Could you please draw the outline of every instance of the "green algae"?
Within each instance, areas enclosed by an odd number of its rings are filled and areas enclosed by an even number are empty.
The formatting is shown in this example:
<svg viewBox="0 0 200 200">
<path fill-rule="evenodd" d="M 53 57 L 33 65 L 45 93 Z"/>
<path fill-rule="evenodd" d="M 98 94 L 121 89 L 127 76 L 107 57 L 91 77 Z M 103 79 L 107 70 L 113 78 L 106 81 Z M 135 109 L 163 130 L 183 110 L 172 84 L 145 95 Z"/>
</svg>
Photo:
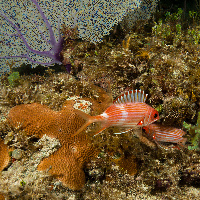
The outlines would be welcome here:
<svg viewBox="0 0 200 200">
<path fill-rule="evenodd" d="M 191 145 L 188 146 L 188 149 L 191 150 L 200 150 L 200 112 L 198 112 L 198 116 L 196 125 L 192 125 L 185 122 L 183 123 L 183 127 L 187 129 L 188 131 L 189 132 Z"/>
<path fill-rule="evenodd" d="M 13 87 L 19 85 L 19 81 L 21 77 L 20 76 L 19 72 L 12 72 L 8 77 L 8 81 L 11 87 Z"/>
<path fill-rule="evenodd" d="M 189 11 L 189 16 L 192 20 L 192 25 L 186 25 L 183 15 L 183 10 L 179 7 L 176 13 L 174 13 L 166 12 L 164 21 L 163 19 L 159 19 L 157 23 L 156 21 L 155 24 L 152 29 L 152 32 L 154 36 L 160 39 L 161 39 L 161 44 L 164 45 L 166 44 L 169 45 L 173 44 L 174 46 L 178 46 L 182 43 L 186 41 L 187 41 L 188 44 L 193 45 L 197 45 L 199 44 L 200 36 L 200 32 L 198 24 L 199 20 L 197 13 L 193 11 Z M 186 31 L 185 25 L 186 26 L 188 26 Z"/>
</svg>

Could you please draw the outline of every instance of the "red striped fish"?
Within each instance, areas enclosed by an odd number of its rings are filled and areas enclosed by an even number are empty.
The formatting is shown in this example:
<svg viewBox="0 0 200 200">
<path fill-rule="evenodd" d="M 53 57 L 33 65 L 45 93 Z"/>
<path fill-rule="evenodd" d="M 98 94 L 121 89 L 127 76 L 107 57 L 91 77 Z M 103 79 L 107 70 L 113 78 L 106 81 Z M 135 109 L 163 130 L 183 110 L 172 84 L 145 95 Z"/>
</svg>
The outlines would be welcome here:
<svg viewBox="0 0 200 200">
<path fill-rule="evenodd" d="M 116 99 L 111 106 L 106 109 L 101 115 L 95 116 L 91 116 L 79 110 L 75 110 L 76 113 L 83 117 L 86 121 L 86 122 L 74 135 L 74 136 L 78 134 L 84 130 L 88 125 L 94 122 L 101 122 L 101 128 L 94 134 L 96 135 L 101 132 L 105 129 L 111 126 L 116 126 L 128 128 L 128 131 L 136 127 L 141 127 L 146 126 L 158 120 L 159 118 L 158 112 L 153 108 L 145 103 L 147 96 L 143 91 L 139 90 L 132 90 L 123 94 Z"/>
<path fill-rule="evenodd" d="M 186 134 L 183 130 L 172 127 L 169 127 L 158 124 L 151 124 L 148 126 L 143 127 L 146 133 L 147 134 L 155 140 L 155 141 L 160 142 L 167 142 L 180 144 L 184 145 L 187 139 L 182 137 L 183 136 Z"/>
</svg>

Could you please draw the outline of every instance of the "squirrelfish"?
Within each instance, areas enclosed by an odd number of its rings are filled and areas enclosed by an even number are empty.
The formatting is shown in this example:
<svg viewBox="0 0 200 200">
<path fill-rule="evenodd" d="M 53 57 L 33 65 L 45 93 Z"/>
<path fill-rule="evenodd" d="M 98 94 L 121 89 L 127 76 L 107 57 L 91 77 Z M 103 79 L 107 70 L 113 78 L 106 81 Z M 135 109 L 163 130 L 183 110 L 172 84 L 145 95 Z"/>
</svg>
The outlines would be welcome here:
<svg viewBox="0 0 200 200">
<path fill-rule="evenodd" d="M 94 134 L 96 135 L 101 132 L 105 129 L 112 126 L 116 126 L 124 128 L 128 128 L 128 131 L 136 127 L 141 127 L 146 126 L 158 120 L 159 116 L 158 111 L 157 111 L 153 108 L 145 103 L 146 97 L 147 99 L 147 94 L 144 94 L 144 91 L 138 90 L 131 90 L 121 95 L 114 101 L 112 105 L 105 110 L 102 114 L 95 116 L 91 116 L 79 110 L 75 110 L 76 113 L 81 116 L 86 120 L 85 124 L 74 134 L 74 136 L 78 134 L 84 130 L 87 126 L 94 122 L 101 122 L 101 128 Z"/>
<path fill-rule="evenodd" d="M 146 134 L 152 137 L 155 141 L 160 142 L 164 142 L 175 143 L 184 145 L 187 140 L 188 139 L 182 137 L 186 134 L 183 130 L 177 128 L 164 126 L 159 124 L 151 124 L 148 126 L 143 127 L 143 130 L 144 128 Z"/>
</svg>

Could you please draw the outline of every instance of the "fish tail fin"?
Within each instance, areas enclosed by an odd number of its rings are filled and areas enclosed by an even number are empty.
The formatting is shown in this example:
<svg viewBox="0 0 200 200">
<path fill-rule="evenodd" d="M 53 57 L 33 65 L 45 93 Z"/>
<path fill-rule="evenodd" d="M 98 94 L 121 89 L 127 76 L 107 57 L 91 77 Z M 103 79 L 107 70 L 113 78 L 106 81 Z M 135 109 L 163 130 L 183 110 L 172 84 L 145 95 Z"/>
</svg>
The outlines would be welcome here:
<svg viewBox="0 0 200 200">
<path fill-rule="evenodd" d="M 86 113 L 76 109 L 75 108 L 74 112 L 81 117 L 86 120 L 86 121 L 81 128 L 77 130 L 77 131 L 73 136 L 73 137 L 79 134 L 80 133 L 92 123 L 96 121 L 94 116 L 89 116 L 91 115 L 87 114 Z"/>
</svg>

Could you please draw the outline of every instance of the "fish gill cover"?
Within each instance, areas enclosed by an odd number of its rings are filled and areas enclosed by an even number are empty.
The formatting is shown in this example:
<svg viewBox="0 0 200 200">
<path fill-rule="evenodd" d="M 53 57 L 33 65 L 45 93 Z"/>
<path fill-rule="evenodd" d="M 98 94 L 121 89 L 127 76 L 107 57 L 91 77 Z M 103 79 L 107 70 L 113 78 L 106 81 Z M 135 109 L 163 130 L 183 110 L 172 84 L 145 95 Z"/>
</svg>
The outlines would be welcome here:
<svg viewBox="0 0 200 200">
<path fill-rule="evenodd" d="M 31 63 L 33 67 L 39 64 L 48 66 L 56 63 L 61 64 L 60 52 L 61 52 L 63 45 L 63 39 L 62 34 L 60 31 L 61 26 L 65 24 L 66 28 L 77 28 L 79 37 L 94 43 L 97 43 L 102 41 L 103 36 L 108 35 L 113 26 L 121 21 L 125 15 L 132 11 L 133 14 L 131 20 L 136 21 L 140 19 L 144 19 L 149 17 L 149 12 L 153 11 L 158 0 L 77 0 L 28 0 L 24 1 L 18 0 L 8 0 L 0 2 L 0 41 L 1 45 L 0 50 L 0 74 L 9 70 L 8 60 L 14 59 L 14 66 L 17 67 L 24 63 Z"/>
</svg>

